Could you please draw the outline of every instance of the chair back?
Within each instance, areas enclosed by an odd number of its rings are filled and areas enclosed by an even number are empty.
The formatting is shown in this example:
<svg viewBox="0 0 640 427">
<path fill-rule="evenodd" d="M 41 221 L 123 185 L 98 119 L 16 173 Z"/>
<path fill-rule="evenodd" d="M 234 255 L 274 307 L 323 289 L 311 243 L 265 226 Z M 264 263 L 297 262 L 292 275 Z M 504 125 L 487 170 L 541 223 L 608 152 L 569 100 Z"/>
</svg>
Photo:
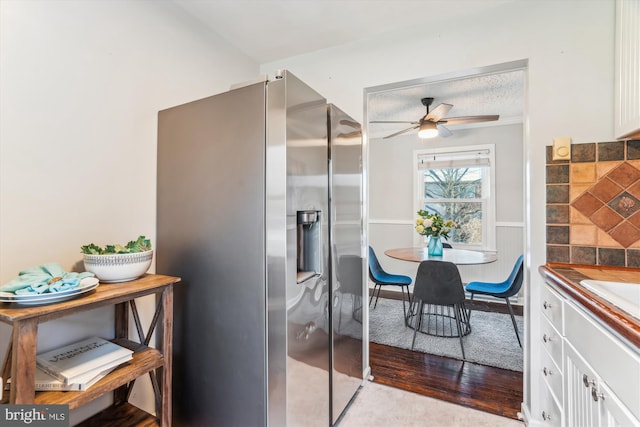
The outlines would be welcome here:
<svg viewBox="0 0 640 427">
<path fill-rule="evenodd" d="M 494 295 L 497 297 L 505 298 L 513 296 L 517 294 L 520 290 L 522 286 L 524 277 L 524 271 L 523 264 L 524 256 L 521 254 L 517 259 L 511 272 L 509 276 L 505 282 L 510 284 L 508 288 L 504 293 Z"/>
<path fill-rule="evenodd" d="M 414 289 L 413 296 L 427 304 L 447 305 L 463 303 L 465 299 L 465 294 L 464 289 L 459 271 L 456 265 L 450 262 L 442 261 L 427 260 L 420 262 L 414 283 Z"/>
<path fill-rule="evenodd" d="M 369 245 L 369 275 L 372 281 L 377 282 L 382 281 L 382 278 L 385 272 L 380 265 L 377 257 L 373 248 Z"/>
</svg>

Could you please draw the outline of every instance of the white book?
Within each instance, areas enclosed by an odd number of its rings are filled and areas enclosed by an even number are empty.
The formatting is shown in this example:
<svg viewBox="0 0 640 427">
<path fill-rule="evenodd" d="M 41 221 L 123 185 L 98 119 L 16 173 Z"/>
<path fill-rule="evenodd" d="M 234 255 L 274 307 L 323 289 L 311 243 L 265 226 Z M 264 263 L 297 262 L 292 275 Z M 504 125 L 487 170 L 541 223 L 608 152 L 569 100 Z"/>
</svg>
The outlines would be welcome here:
<svg viewBox="0 0 640 427">
<path fill-rule="evenodd" d="M 87 374 L 104 371 L 132 359 L 133 351 L 98 337 L 93 337 L 79 342 L 37 355 L 36 360 L 37 365 L 45 372 L 61 381 L 66 385 L 82 382 L 83 376 Z"/>
<path fill-rule="evenodd" d="M 61 381 L 55 378 L 38 368 L 36 368 L 35 375 L 35 391 L 84 391 L 99 381 L 112 371 L 114 367 L 96 374 L 93 370 L 78 382 L 66 385 Z M 6 382 L 5 390 L 10 390 L 11 382 L 12 382 L 10 377 Z"/>
</svg>

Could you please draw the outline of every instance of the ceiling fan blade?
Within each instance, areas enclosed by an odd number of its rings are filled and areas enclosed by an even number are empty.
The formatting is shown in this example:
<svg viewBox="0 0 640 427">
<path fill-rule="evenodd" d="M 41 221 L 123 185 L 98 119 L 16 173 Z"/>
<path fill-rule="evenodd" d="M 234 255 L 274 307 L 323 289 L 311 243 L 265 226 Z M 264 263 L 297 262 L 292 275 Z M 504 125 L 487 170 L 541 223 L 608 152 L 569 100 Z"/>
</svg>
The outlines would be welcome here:
<svg viewBox="0 0 640 427">
<path fill-rule="evenodd" d="M 417 121 L 369 121 L 369 123 L 400 123 L 409 124 L 413 124 L 415 125 L 420 123 Z"/>
<path fill-rule="evenodd" d="M 444 125 L 438 124 L 437 126 L 438 132 L 438 136 L 444 137 L 448 137 L 454 134 L 446 127 Z"/>
<path fill-rule="evenodd" d="M 356 129 L 360 129 L 361 127 L 360 123 L 350 120 L 345 119 L 341 119 L 339 122 L 340 124 L 348 126 Z"/>
<path fill-rule="evenodd" d="M 382 138 L 384 139 L 388 139 L 405 133 L 415 129 L 419 128 L 419 124 L 415 126 L 411 127 L 389 135 L 388 135 Z"/>
<path fill-rule="evenodd" d="M 451 125 L 463 124 L 481 122 L 491 121 L 495 121 L 499 119 L 499 115 L 477 115 L 479 116 L 474 116 L 452 117 L 443 119 L 438 121 L 441 123 Z"/>
<path fill-rule="evenodd" d="M 453 105 L 449 104 L 441 103 L 430 112 L 424 116 L 423 120 L 435 121 L 439 121 L 449 112 Z"/>
<path fill-rule="evenodd" d="M 338 133 L 337 136 L 339 138 L 347 138 L 360 137 L 362 136 L 362 132 L 361 130 L 357 130 L 355 131 L 344 133 Z"/>
</svg>

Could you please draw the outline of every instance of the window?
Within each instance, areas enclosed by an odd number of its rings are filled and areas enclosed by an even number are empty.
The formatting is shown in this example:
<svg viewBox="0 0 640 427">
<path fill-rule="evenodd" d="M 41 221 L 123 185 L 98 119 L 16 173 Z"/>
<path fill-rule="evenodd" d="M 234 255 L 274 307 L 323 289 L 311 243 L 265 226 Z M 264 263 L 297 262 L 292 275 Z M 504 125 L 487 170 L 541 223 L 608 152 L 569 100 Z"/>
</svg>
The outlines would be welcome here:
<svg viewBox="0 0 640 427">
<path fill-rule="evenodd" d="M 414 160 L 416 175 L 414 213 L 421 209 L 437 213 L 460 224 L 460 228 L 451 231 L 448 241 L 454 246 L 472 249 L 495 250 L 495 226 L 494 175 L 494 145 L 482 145 L 440 149 L 420 150 L 414 151 Z M 418 239 L 422 237 L 416 234 Z"/>
</svg>

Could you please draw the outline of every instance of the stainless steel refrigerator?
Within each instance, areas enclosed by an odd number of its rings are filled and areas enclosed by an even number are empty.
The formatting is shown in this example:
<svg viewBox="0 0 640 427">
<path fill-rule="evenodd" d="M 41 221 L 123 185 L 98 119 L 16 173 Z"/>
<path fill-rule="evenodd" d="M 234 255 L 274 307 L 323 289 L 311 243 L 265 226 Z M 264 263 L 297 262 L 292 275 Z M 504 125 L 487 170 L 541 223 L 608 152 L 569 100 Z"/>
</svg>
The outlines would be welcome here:
<svg viewBox="0 0 640 427">
<path fill-rule="evenodd" d="M 274 78 L 161 111 L 158 130 L 156 272 L 183 277 L 183 285 L 176 289 L 175 304 L 173 369 L 174 425 L 217 427 L 292 426 L 327 426 L 335 423 L 363 381 L 362 305 L 365 291 L 364 277 L 362 138 L 360 125 L 292 74 L 283 70 Z"/>
</svg>

